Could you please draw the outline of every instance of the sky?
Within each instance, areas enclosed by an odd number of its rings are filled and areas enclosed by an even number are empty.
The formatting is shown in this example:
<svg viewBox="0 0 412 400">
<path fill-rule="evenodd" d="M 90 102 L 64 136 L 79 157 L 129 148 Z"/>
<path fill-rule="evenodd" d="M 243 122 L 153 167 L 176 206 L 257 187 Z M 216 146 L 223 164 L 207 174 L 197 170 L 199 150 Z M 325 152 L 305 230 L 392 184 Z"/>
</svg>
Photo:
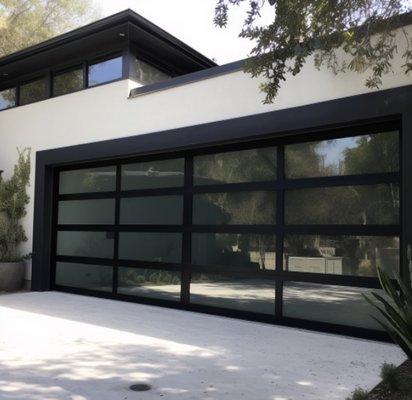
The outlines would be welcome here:
<svg viewBox="0 0 412 400">
<path fill-rule="evenodd" d="M 246 58 L 253 46 L 252 42 L 246 39 L 237 38 L 241 30 L 245 14 L 245 7 L 234 7 L 231 12 L 228 27 L 223 29 L 214 26 L 213 21 L 216 0 L 99 0 L 95 0 L 95 4 L 101 9 L 103 16 L 107 16 L 129 8 L 135 11 L 206 56 L 215 60 L 219 65 Z M 268 5 L 266 11 L 262 16 L 262 20 L 265 24 L 270 21 L 271 9 Z"/>
</svg>

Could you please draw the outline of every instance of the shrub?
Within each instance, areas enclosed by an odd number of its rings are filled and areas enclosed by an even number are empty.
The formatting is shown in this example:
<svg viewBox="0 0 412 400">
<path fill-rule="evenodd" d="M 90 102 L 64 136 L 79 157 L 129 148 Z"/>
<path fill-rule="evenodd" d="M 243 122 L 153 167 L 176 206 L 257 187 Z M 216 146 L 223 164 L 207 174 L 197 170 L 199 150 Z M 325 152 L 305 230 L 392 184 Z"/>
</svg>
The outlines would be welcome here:
<svg viewBox="0 0 412 400">
<path fill-rule="evenodd" d="M 350 397 L 349 397 L 345 400 L 367 400 L 368 398 L 368 392 L 365 391 L 365 390 L 358 388 L 359 389 L 355 389 L 355 390 Z"/>
<path fill-rule="evenodd" d="M 399 388 L 398 375 L 397 371 L 397 367 L 393 364 L 384 363 L 382 366 L 381 371 L 381 377 L 383 381 L 386 385 L 389 390 L 394 392 L 398 390 Z"/>
<path fill-rule="evenodd" d="M 26 215 L 26 207 L 29 202 L 29 198 L 26 189 L 29 184 L 30 174 L 30 149 L 25 149 L 22 151 L 18 151 L 18 161 L 14 168 L 13 176 L 8 180 L 4 180 L 0 175 L 0 262 L 18 262 L 28 256 L 21 256 L 18 249 L 19 245 L 27 240 L 24 230 L 20 222 L 22 218 Z"/>
<path fill-rule="evenodd" d="M 386 294 L 387 299 L 377 293 L 373 292 L 371 297 L 364 295 L 365 299 L 378 311 L 380 318 L 376 318 L 372 316 L 387 332 L 392 338 L 402 349 L 406 354 L 409 359 L 412 359 L 412 289 L 404 283 L 398 275 L 396 280 L 392 280 L 387 273 L 378 267 L 378 274 L 381 285 Z"/>
</svg>

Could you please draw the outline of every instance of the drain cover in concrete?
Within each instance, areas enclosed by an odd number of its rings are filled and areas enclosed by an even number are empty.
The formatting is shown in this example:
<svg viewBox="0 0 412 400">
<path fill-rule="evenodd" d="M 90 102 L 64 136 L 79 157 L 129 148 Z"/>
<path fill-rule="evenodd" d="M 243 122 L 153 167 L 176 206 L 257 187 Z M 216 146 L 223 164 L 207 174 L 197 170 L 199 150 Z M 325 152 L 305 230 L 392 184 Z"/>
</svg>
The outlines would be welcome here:
<svg viewBox="0 0 412 400">
<path fill-rule="evenodd" d="M 152 389 L 151 385 L 144 383 L 138 383 L 130 386 L 130 390 L 135 391 L 148 391 Z"/>
</svg>

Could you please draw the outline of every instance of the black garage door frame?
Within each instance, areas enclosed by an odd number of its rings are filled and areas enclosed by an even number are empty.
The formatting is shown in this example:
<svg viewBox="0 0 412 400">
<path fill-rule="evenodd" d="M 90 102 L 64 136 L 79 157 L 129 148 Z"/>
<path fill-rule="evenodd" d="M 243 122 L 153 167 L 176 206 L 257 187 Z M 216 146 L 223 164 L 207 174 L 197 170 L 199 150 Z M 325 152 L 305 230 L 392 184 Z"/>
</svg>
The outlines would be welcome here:
<svg viewBox="0 0 412 400">
<path fill-rule="evenodd" d="M 245 141 L 249 147 L 251 141 L 278 142 L 324 138 L 326 132 L 335 131 L 337 136 L 346 136 L 357 134 L 353 130 L 355 126 L 359 129 L 371 125 L 395 127 L 402 131 L 401 152 L 401 171 L 410 171 L 412 167 L 412 158 L 408 155 L 412 146 L 412 118 L 411 114 L 412 94 L 412 86 L 403 87 L 294 108 L 166 131 L 118 139 L 37 152 L 36 157 L 35 204 L 34 215 L 32 290 L 49 290 L 54 288 L 52 277 L 53 273 L 53 199 L 59 170 L 70 165 L 101 165 L 102 160 L 109 160 L 113 163 L 113 159 L 148 156 L 160 154 L 169 156 L 181 154 L 185 151 L 198 151 L 202 148 L 231 149 L 242 148 Z M 346 327 L 330 324 L 286 318 L 267 317 L 253 314 L 219 310 L 220 314 L 338 333 L 384 340 L 388 337 L 382 332 L 352 327 Z M 401 177 L 401 233 L 401 273 L 406 281 L 410 278 L 407 272 L 407 244 L 412 243 L 412 210 L 406 206 L 412 203 L 412 188 L 406 172 Z M 137 301 L 180 308 L 216 313 L 215 309 L 183 303 L 171 304 L 162 301 L 138 299 Z M 360 284 L 364 287 L 378 287 L 376 278 L 340 277 L 343 285 Z M 318 277 L 300 273 L 299 281 L 306 281 L 328 283 L 328 276 Z M 124 295 L 114 295 L 107 293 L 99 296 L 132 301 L 137 299 Z M 82 294 L 91 294 L 86 290 L 62 288 L 61 289 Z M 330 281 L 336 284 L 338 279 L 335 277 Z M 278 270 L 277 275 L 282 279 L 282 272 Z M 281 301 L 277 301 L 276 306 L 280 307 Z"/>
</svg>

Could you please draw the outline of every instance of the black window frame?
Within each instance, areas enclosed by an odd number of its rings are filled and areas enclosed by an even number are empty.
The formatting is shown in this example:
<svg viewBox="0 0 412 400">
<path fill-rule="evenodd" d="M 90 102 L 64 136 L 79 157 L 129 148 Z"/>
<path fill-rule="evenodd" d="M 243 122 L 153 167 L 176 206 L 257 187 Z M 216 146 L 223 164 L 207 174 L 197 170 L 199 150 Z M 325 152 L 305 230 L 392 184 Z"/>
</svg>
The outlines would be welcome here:
<svg viewBox="0 0 412 400">
<path fill-rule="evenodd" d="M 120 51 L 111 52 L 104 54 L 102 54 L 97 57 L 91 58 L 86 61 L 86 77 L 87 75 L 86 84 L 86 88 L 93 88 L 98 87 L 103 85 L 120 81 L 126 78 L 124 72 L 124 65 L 126 56 L 125 56 L 124 52 Z M 95 65 L 109 61 L 117 58 L 121 58 L 121 70 L 120 77 L 99 83 L 91 86 L 89 80 L 90 76 L 90 68 Z"/>
<path fill-rule="evenodd" d="M 76 93 L 87 88 L 85 78 L 85 64 L 84 62 L 82 63 L 78 63 L 74 65 L 66 67 L 65 68 L 56 70 L 51 72 L 51 97 L 53 98 L 62 96 L 73 93 Z M 81 70 L 83 75 L 83 77 L 82 88 L 72 91 L 66 93 L 58 94 L 55 93 L 55 78 L 66 73 L 73 72 L 73 71 Z"/>
<path fill-rule="evenodd" d="M 1 92 L 14 89 L 15 97 L 14 105 L 9 107 L 4 108 L 0 108 L 0 112 L 3 111 L 15 108 L 18 106 L 19 94 L 18 86 L 16 85 L 13 85 L 9 86 L 3 87 L 0 89 L 0 93 Z"/>
<path fill-rule="evenodd" d="M 26 106 L 46 100 L 51 97 L 51 82 L 50 77 L 51 77 L 50 73 L 51 72 L 47 73 L 40 74 L 30 78 L 30 79 L 19 82 L 18 87 L 18 101 L 17 105 L 20 106 Z M 24 86 L 35 82 L 37 81 L 44 81 L 46 86 L 46 94 L 44 98 L 37 100 L 32 101 L 28 103 L 22 104 L 21 99 L 21 92 L 22 86 Z"/>
<path fill-rule="evenodd" d="M 285 234 L 323 234 L 328 235 L 339 234 L 371 236 L 398 236 L 402 243 L 402 212 L 399 225 L 284 225 L 284 198 L 286 189 L 309 187 L 324 187 L 346 185 L 364 185 L 376 183 L 398 183 L 402 193 L 402 167 L 398 172 L 291 179 L 285 179 L 285 165 L 284 148 L 289 144 L 370 134 L 393 130 L 398 131 L 400 143 L 402 145 L 402 126 L 398 121 L 376 124 L 358 125 L 315 133 L 307 133 L 294 136 L 276 137 L 204 147 L 151 155 L 143 155 L 56 167 L 54 177 L 54 194 L 51 265 L 54 266 L 57 261 L 91 264 L 109 265 L 113 266 L 113 292 L 105 297 L 138 302 L 201 311 L 293 326 L 299 326 L 335 332 L 342 332 L 357 336 L 385 339 L 385 334 L 379 331 L 320 322 L 283 317 L 282 313 L 283 301 L 282 297 L 283 283 L 292 281 L 372 288 L 380 288 L 378 277 L 372 277 L 301 272 L 283 270 L 283 240 Z M 276 269 L 245 273 L 244 269 L 232 268 L 228 271 L 222 271 L 219 266 L 203 266 L 191 264 L 191 232 L 254 233 L 266 233 L 276 235 Z M 274 300 L 275 315 L 271 316 L 243 311 L 231 310 L 208 306 L 190 304 L 190 272 L 218 273 L 227 276 L 234 274 L 271 280 L 276 283 L 276 296 Z M 253 190 L 274 190 L 277 194 L 277 206 L 276 225 L 192 225 L 193 194 L 200 193 L 231 191 L 239 192 Z M 193 158 L 197 155 L 220 153 L 275 145 L 277 149 L 277 180 L 262 182 L 235 183 L 193 186 Z M 162 269 L 181 272 L 181 303 L 117 294 L 118 270 L 120 266 L 128 267 Z M 118 256 L 119 244 L 119 232 L 181 232 L 183 236 L 182 263 L 174 263 L 120 260 Z M 154 195 L 183 195 L 183 225 L 119 225 L 120 198 Z M 153 189 L 121 190 L 121 165 L 140 162 L 179 158 L 185 158 L 184 186 Z M 56 256 L 56 235 L 58 230 L 113 231 L 115 236 L 114 259 Z M 77 199 L 114 198 L 116 202 L 115 225 L 57 225 L 56 208 L 59 200 Z M 60 171 L 116 165 L 116 191 L 92 193 L 58 195 L 57 190 Z M 101 292 L 55 285 L 54 267 L 51 267 L 51 289 L 98 296 L 102 296 Z M 403 275 L 403 263 L 401 262 L 400 270 Z"/>
</svg>

